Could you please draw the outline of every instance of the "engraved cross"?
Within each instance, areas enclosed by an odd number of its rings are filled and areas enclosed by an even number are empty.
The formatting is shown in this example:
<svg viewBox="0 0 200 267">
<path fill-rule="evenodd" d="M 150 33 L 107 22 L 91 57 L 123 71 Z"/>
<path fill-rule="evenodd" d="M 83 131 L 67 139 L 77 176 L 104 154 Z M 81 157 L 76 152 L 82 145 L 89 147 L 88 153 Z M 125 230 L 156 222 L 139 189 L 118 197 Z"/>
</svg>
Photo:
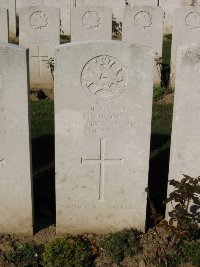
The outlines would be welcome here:
<svg viewBox="0 0 200 267">
<path fill-rule="evenodd" d="M 88 164 L 97 165 L 95 164 L 100 164 L 100 170 L 99 187 L 99 196 L 98 200 L 103 201 L 104 201 L 104 194 L 105 176 L 105 165 L 111 164 L 109 165 L 119 164 L 123 164 L 123 159 L 105 159 L 106 143 L 106 138 L 102 139 L 100 139 L 100 158 L 98 159 L 85 159 L 81 158 L 81 164 L 83 165 Z"/>
<path fill-rule="evenodd" d="M 38 58 L 39 68 L 39 75 L 41 78 L 42 68 L 42 62 L 45 62 L 48 58 L 48 56 L 42 56 L 40 53 L 40 47 L 38 47 L 38 51 L 37 56 L 32 56 L 32 58 Z"/>
</svg>

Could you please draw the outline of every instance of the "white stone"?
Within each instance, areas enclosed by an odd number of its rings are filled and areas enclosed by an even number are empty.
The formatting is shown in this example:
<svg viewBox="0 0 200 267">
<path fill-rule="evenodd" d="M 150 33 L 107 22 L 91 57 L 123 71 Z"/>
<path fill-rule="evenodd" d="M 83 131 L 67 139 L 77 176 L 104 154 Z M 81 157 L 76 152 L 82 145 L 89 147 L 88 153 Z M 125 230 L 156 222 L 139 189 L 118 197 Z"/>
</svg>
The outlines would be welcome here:
<svg viewBox="0 0 200 267">
<path fill-rule="evenodd" d="M 147 6 L 154 6 L 154 7 L 158 6 L 158 0 L 132 0 L 133 2 L 133 6 L 144 6 L 142 5 Z"/>
<path fill-rule="evenodd" d="M 148 183 L 149 148 L 150 142 L 153 81 L 153 52 L 149 48 L 116 41 L 108 42 L 90 42 L 74 43 L 61 46 L 56 49 L 55 84 L 55 139 L 56 171 L 56 187 L 57 233 L 67 232 L 71 233 L 94 232 L 105 233 L 129 227 L 136 227 L 144 230 L 146 214 L 146 197 L 145 189 Z"/>
<path fill-rule="evenodd" d="M 154 80 L 154 85 L 160 85 L 161 79 L 161 69 L 159 64 L 158 59 L 162 57 L 163 35 L 163 18 L 164 14 L 163 10 L 159 7 L 145 6 L 137 6 L 135 7 L 125 8 L 124 10 L 123 21 L 122 40 L 128 42 L 132 42 L 132 43 L 136 42 L 143 45 L 147 45 L 152 48 L 155 52 Z"/>
<path fill-rule="evenodd" d="M 191 7 L 186 7 L 179 9 L 178 8 L 175 12 L 174 22 L 173 33 L 171 55 L 171 86 L 174 88 L 176 74 L 175 73 L 176 57 L 177 47 L 180 46 L 186 45 L 192 43 L 200 42 L 200 7 L 198 6 L 189 6 Z"/>
<path fill-rule="evenodd" d="M 1 138 L 0 139 L 0 193 L 0 233 L 15 233 L 32 234 L 33 231 L 32 226 L 33 222 L 32 213 L 32 177 L 30 153 L 29 121 L 28 102 L 28 78 L 27 67 L 28 61 L 27 54 L 27 50 L 18 46 L 2 43 L 0 43 L 0 115 L 1 119 L 0 134 Z"/>
<path fill-rule="evenodd" d="M 190 6 L 191 3 L 190 0 L 160 0 L 159 2 L 159 6 L 162 7 L 165 13 L 164 26 L 164 34 L 171 34 L 172 32 L 173 23 L 174 13 L 177 8 L 180 8 L 184 6 Z"/>
<path fill-rule="evenodd" d="M 200 79 L 200 43 L 196 44 L 192 44 L 184 46 L 178 48 L 177 54 L 176 73 L 176 84 L 174 106 L 173 125 L 172 129 L 171 148 L 170 162 L 169 175 L 169 179 L 181 180 L 183 178 L 183 174 L 188 175 L 194 178 L 198 177 L 200 174 L 199 164 L 200 160 L 200 111 L 200 93 L 199 89 Z M 169 188 L 168 192 L 171 192 L 172 188 Z M 169 205 L 168 210 L 172 209 Z"/>
<path fill-rule="evenodd" d="M 70 0 L 22 0 L 22 5 L 23 7 L 30 6 L 37 6 L 41 5 L 50 6 L 58 8 L 60 8 L 61 22 L 61 34 L 70 35 Z"/>
<path fill-rule="evenodd" d="M 110 8 L 102 7 L 89 6 L 87 7 L 81 7 L 73 8 L 71 11 L 71 41 L 76 41 L 95 40 L 93 41 L 100 40 L 112 40 L 112 11 Z"/>
<path fill-rule="evenodd" d="M 47 63 L 48 59 L 54 58 L 54 47 L 60 44 L 60 27 L 59 23 L 60 21 L 58 8 L 43 6 L 33 6 L 24 8 L 19 11 L 19 43 L 21 46 L 29 48 L 30 64 L 30 78 L 31 88 L 53 90 L 53 77 Z"/>
<path fill-rule="evenodd" d="M 5 8 L 9 10 L 9 34 L 11 37 L 15 37 L 16 35 L 16 0 L 0 0 L 0 7 Z"/>
<path fill-rule="evenodd" d="M 8 10 L 3 8 L 0 8 L 0 42 L 6 42 L 7 44 L 8 40 Z"/>
<path fill-rule="evenodd" d="M 73 7 L 88 6 L 102 6 L 111 8 L 113 11 L 114 18 L 118 21 L 120 21 L 122 20 L 123 10 L 126 6 L 126 4 L 124 0 L 71 0 L 73 1 L 72 5 Z M 133 0 L 128 0 L 129 4 L 132 5 Z"/>
</svg>

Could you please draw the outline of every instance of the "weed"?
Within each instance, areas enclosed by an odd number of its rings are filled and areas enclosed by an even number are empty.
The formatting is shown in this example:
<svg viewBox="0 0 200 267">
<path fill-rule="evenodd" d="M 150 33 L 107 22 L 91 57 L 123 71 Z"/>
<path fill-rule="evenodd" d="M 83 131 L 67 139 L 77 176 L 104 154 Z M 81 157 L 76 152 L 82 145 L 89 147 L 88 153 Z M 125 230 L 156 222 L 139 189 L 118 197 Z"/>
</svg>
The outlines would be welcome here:
<svg viewBox="0 0 200 267">
<path fill-rule="evenodd" d="M 132 256 L 140 251 L 141 249 L 140 239 L 141 233 L 136 229 L 130 228 L 132 229 L 126 229 L 122 231 L 112 234 L 111 234 L 101 242 L 101 245 L 104 251 L 110 256 L 113 261 L 114 262 L 119 264 L 124 258 L 126 256 Z"/>
<path fill-rule="evenodd" d="M 26 244 L 21 244 L 21 245 L 17 247 L 16 251 L 9 253 L 6 257 L 9 263 L 13 263 L 17 265 L 15 266 L 23 267 L 28 266 L 37 267 L 39 266 L 38 259 L 38 255 L 33 245 L 28 243 L 24 243 Z"/>
<path fill-rule="evenodd" d="M 95 254 L 92 247 L 88 241 L 80 237 L 76 237 L 69 236 L 61 238 L 57 238 L 51 242 L 46 246 L 45 251 L 43 255 L 43 266 L 54 267 L 66 266 L 67 267 L 89 267 L 94 266 L 94 260 Z"/>
</svg>

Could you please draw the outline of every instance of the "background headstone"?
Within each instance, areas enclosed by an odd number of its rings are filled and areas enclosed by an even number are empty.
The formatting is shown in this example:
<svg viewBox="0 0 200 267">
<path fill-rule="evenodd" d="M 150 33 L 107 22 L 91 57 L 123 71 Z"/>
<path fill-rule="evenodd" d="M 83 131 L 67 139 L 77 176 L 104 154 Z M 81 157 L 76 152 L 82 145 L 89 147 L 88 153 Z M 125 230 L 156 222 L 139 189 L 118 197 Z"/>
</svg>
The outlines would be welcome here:
<svg viewBox="0 0 200 267">
<path fill-rule="evenodd" d="M 30 155 L 30 151 L 28 99 L 28 73 L 27 68 L 28 60 L 27 56 L 28 54 L 26 49 L 13 45 L 0 43 L 0 114 L 1 118 L 0 137 L 0 195 L 0 233 L 15 233 L 32 234 L 33 230 L 32 227 L 33 223 L 32 212 L 32 176 Z"/>
<path fill-rule="evenodd" d="M 164 34 L 170 34 L 172 33 L 173 21 L 175 9 L 180 8 L 184 6 L 189 6 L 191 5 L 191 1 L 189 0 L 159 0 L 159 6 L 162 7 L 165 13 L 164 26 Z"/>
<path fill-rule="evenodd" d="M 155 50 L 155 59 L 158 60 L 158 58 L 162 57 L 163 33 L 163 17 L 164 13 L 162 9 L 158 7 L 144 6 L 138 6 L 131 8 L 125 8 L 124 11 L 123 21 L 122 40 L 128 42 L 132 42 L 132 43 L 136 42 L 143 45 L 147 45 Z M 154 85 L 160 85 L 161 75 L 161 70 L 157 60 L 155 62 L 154 73 Z"/>
<path fill-rule="evenodd" d="M 0 0 L 0 7 L 4 8 L 9 10 L 9 36 L 14 37 L 16 36 L 16 0 Z"/>
<path fill-rule="evenodd" d="M 60 27 L 59 23 L 60 21 L 59 12 L 58 8 L 43 6 L 33 6 L 24 8 L 19 11 L 19 43 L 21 46 L 29 48 L 30 64 L 30 78 L 31 88 L 41 89 L 45 90 L 49 90 L 48 94 L 51 94 L 53 87 L 53 77 L 49 67 L 50 66 L 48 63 L 50 59 L 54 58 L 54 47 L 60 44 Z"/>
<path fill-rule="evenodd" d="M 87 7 L 83 7 L 73 8 L 71 11 L 71 42 L 75 41 L 96 40 L 112 40 L 112 11 L 110 8 L 102 7 L 89 6 Z"/>
<path fill-rule="evenodd" d="M 178 9 L 176 9 L 175 13 L 174 22 L 173 33 L 171 55 L 171 86 L 174 87 L 175 81 L 176 57 L 177 47 L 180 46 L 187 45 L 187 44 L 200 42 L 200 7 L 198 6 L 189 6 L 191 7 L 186 7 Z"/>
<path fill-rule="evenodd" d="M 70 35 L 70 0 L 22 0 L 22 7 L 31 6 L 37 6 L 42 5 L 49 6 L 53 7 L 60 8 L 61 28 L 61 34 Z"/>
<path fill-rule="evenodd" d="M 151 121 L 153 78 L 153 53 L 149 48 L 116 41 L 108 42 L 87 42 L 64 45 L 56 49 L 55 92 L 55 127 L 56 187 L 57 233 L 70 232 L 70 233 L 93 232 L 103 233 L 122 229 L 126 227 L 136 227 L 144 230 L 146 214 L 146 197 L 145 189 L 148 183 L 149 148 L 150 144 Z"/>
<path fill-rule="evenodd" d="M 6 42 L 7 44 L 8 40 L 8 10 L 3 8 L 0 8 L 0 42 Z"/>
<path fill-rule="evenodd" d="M 196 44 L 192 44 L 178 48 L 177 54 L 176 73 L 176 84 L 174 106 L 173 125 L 172 129 L 171 148 L 169 176 L 169 180 L 174 179 L 179 181 L 183 178 L 183 174 L 188 175 L 194 178 L 198 177 L 200 173 L 200 169 L 199 165 L 200 159 L 200 133 L 200 93 L 199 89 L 200 79 L 200 43 Z M 171 192 L 171 188 L 168 189 L 169 193 Z M 170 211 L 170 206 L 167 207 Z"/>
<path fill-rule="evenodd" d="M 147 6 L 154 6 L 154 7 L 158 6 L 158 0 L 132 0 L 133 2 L 133 6 L 144 6 L 142 5 Z"/>
</svg>

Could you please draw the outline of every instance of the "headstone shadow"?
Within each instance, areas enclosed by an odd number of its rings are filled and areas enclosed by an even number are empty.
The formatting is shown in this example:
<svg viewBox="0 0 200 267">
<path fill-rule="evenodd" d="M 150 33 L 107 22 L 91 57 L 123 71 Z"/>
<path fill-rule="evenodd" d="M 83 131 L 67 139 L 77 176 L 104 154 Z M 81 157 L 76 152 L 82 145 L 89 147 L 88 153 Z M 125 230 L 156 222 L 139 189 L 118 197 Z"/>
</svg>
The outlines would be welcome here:
<svg viewBox="0 0 200 267">
<path fill-rule="evenodd" d="M 55 164 L 54 141 L 54 136 L 50 135 L 46 136 L 32 140 L 32 151 L 33 173 L 33 183 L 34 205 L 34 215 L 35 221 L 34 223 L 35 227 L 34 231 L 36 232 L 50 225 L 55 223 Z"/>
</svg>

